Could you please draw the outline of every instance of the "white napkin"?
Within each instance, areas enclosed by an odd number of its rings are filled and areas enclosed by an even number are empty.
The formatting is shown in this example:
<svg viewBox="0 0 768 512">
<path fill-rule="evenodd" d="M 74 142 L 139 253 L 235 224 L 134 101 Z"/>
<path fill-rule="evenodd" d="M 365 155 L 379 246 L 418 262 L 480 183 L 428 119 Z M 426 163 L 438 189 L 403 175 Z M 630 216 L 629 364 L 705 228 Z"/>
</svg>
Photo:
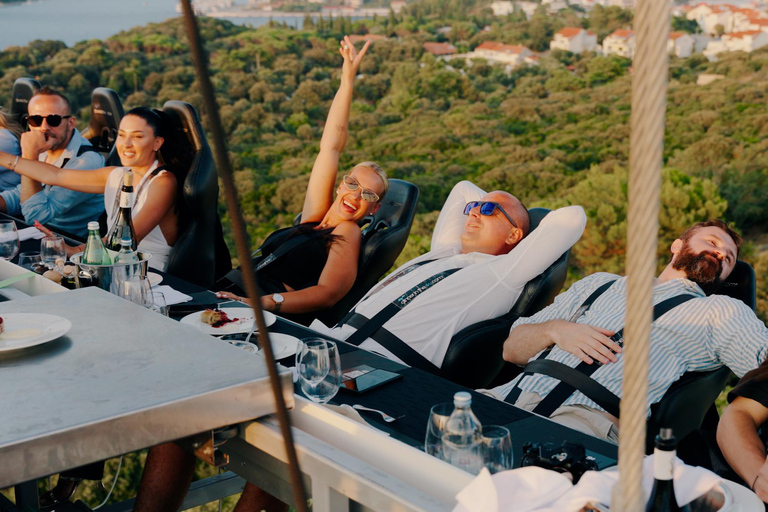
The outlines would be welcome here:
<svg viewBox="0 0 768 512">
<path fill-rule="evenodd" d="M 339 406 L 328 404 L 322 404 L 323 407 L 327 408 L 352 420 L 375 429 L 377 433 L 385 436 L 389 436 L 389 433 L 382 431 L 375 426 L 367 422 L 359 413 L 356 409 L 347 404 L 343 404 Z"/>
<path fill-rule="evenodd" d="M 614 467 L 603 471 L 592 471 L 584 474 L 578 485 L 574 486 L 562 474 L 535 467 L 526 467 L 491 475 L 484 471 L 456 496 L 458 503 L 453 512 L 520 512 L 535 511 L 558 512 L 580 511 L 587 503 L 596 502 L 610 505 L 612 488 L 618 480 L 618 468 Z M 705 468 L 686 466 L 680 459 L 676 459 L 674 474 L 677 503 L 688 503 L 706 492 L 723 479 Z M 643 467 L 643 485 L 646 495 L 650 495 L 653 483 L 653 455 L 644 458 Z"/>
<path fill-rule="evenodd" d="M 45 237 L 45 234 L 34 227 L 29 227 L 18 230 L 19 240 L 24 241 L 32 239 L 41 239 Z"/>
<path fill-rule="evenodd" d="M 190 296 L 180 292 L 174 289 L 168 285 L 160 285 L 152 288 L 154 292 L 158 292 L 162 293 L 168 306 L 186 302 L 191 301 L 193 298 Z"/>
</svg>

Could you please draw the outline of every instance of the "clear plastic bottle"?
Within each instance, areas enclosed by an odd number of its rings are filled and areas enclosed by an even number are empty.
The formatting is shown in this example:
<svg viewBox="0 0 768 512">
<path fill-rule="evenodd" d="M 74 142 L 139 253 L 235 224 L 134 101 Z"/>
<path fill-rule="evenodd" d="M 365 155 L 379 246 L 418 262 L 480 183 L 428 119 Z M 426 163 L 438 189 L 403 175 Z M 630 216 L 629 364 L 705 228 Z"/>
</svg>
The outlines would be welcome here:
<svg viewBox="0 0 768 512">
<path fill-rule="evenodd" d="M 140 260 L 137 253 L 133 250 L 132 245 L 132 240 L 129 238 L 123 238 L 120 243 L 121 247 L 118 253 L 115 257 L 114 262 L 123 264 L 134 263 L 139 263 Z"/>
<path fill-rule="evenodd" d="M 82 258 L 82 263 L 94 265 L 112 265 L 112 260 L 103 243 L 99 231 L 99 225 L 97 221 L 92 221 L 87 224 L 88 230 L 88 237 L 85 246 Z"/>
<path fill-rule="evenodd" d="M 467 392 L 457 392 L 454 397 L 454 409 L 446 423 L 443 435 L 443 457 L 445 461 L 470 473 L 475 475 L 479 473 L 483 466 L 483 456 L 482 425 L 471 410 L 472 395 Z"/>
</svg>

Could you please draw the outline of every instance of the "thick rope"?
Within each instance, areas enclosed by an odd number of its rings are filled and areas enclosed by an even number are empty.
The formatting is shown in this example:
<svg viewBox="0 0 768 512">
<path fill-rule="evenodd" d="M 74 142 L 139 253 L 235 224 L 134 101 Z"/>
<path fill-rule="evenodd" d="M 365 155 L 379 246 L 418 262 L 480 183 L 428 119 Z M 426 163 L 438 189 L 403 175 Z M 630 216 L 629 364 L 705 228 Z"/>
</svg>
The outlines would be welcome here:
<svg viewBox="0 0 768 512">
<path fill-rule="evenodd" d="M 667 0 L 638 0 L 635 19 L 636 51 L 633 62 L 633 78 L 631 122 L 627 260 L 628 292 L 626 311 L 623 389 L 621 405 L 619 459 L 620 480 L 613 490 L 612 511 L 641 512 L 645 510 L 646 499 L 642 486 L 642 463 L 645 453 L 649 342 L 652 319 L 652 290 L 655 273 L 663 143 L 664 137 L 668 65 L 669 9 Z"/>
<path fill-rule="evenodd" d="M 221 121 L 195 16 L 192 9 L 190 0 L 181 0 L 186 31 L 200 89 L 213 140 L 213 150 L 217 169 L 224 185 L 226 201 L 236 245 L 238 257 L 241 262 L 249 262 L 251 252 L 234 182 Z M 308 512 L 308 506 L 292 435 L 289 417 L 287 413 L 282 387 L 262 310 L 254 271 L 250 265 L 244 264 L 243 269 L 244 284 L 254 312 L 260 343 L 264 353 L 276 407 L 276 413 L 284 441 L 296 508 L 300 512 Z"/>
</svg>

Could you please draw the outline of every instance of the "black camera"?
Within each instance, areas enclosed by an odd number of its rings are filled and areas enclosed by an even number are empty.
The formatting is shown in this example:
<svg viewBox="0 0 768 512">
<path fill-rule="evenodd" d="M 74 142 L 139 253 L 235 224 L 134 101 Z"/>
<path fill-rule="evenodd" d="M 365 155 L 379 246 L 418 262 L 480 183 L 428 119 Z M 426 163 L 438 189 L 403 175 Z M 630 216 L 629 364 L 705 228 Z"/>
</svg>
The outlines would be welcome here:
<svg viewBox="0 0 768 512">
<path fill-rule="evenodd" d="M 584 446 L 578 443 L 564 442 L 560 445 L 547 442 L 524 443 L 523 450 L 523 456 L 521 466 L 536 466 L 563 473 L 568 472 L 573 476 L 573 483 L 576 484 L 584 473 L 591 470 L 598 470 L 597 464 L 593 457 L 587 456 Z"/>
</svg>

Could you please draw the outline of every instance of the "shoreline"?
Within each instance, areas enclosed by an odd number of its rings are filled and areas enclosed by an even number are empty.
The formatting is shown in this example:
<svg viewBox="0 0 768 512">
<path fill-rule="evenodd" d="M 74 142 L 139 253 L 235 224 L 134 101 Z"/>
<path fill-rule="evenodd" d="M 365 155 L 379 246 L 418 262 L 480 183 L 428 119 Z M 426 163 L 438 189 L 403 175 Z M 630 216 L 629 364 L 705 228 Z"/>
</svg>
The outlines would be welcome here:
<svg viewBox="0 0 768 512">
<path fill-rule="evenodd" d="M 360 18 L 373 17 L 374 15 L 385 16 L 389 15 L 389 9 L 383 8 L 370 8 L 368 9 L 360 9 L 328 10 L 324 9 L 320 11 L 308 12 L 275 11 L 255 10 L 241 11 L 243 10 L 231 11 L 218 11 L 206 13 L 205 16 L 216 18 L 249 18 L 253 17 L 264 18 L 278 17 L 283 18 L 303 18 L 307 15 L 314 16 L 330 16 L 334 17 L 343 16 L 347 16 L 355 18 Z"/>
</svg>

